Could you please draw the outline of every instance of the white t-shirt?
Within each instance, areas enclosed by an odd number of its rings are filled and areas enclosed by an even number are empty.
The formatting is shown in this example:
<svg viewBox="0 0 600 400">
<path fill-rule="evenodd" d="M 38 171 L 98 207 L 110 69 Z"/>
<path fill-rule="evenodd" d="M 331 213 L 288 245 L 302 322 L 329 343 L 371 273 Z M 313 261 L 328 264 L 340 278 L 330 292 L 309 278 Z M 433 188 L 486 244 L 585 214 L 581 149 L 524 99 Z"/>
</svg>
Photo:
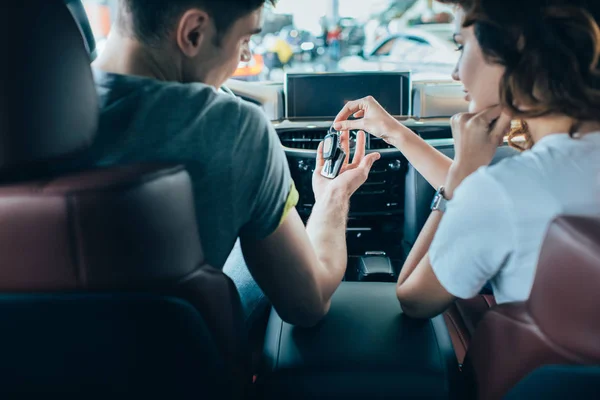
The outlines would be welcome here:
<svg viewBox="0 0 600 400">
<path fill-rule="evenodd" d="M 487 281 L 491 281 L 496 301 L 502 303 L 527 300 L 534 280 L 540 250 L 549 224 L 556 216 L 566 214 L 571 215 L 600 216 L 600 133 L 592 133 L 575 140 L 564 134 L 556 134 L 545 137 L 534 145 L 532 149 L 488 167 L 483 167 L 469 177 L 456 189 L 438 228 L 429 252 L 432 268 L 443 287 L 450 293 L 459 298 L 471 298 L 478 294 Z"/>
</svg>

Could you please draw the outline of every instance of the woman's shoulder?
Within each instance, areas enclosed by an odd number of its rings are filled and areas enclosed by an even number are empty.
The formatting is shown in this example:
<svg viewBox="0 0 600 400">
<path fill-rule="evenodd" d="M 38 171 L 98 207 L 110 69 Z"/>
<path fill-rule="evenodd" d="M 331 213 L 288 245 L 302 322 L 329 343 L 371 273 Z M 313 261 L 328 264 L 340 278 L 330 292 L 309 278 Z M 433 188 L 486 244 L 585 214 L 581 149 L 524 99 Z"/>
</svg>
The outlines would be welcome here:
<svg viewBox="0 0 600 400">
<path fill-rule="evenodd" d="M 498 182 L 511 181 L 520 177 L 525 178 L 532 174 L 539 173 L 539 155 L 530 150 L 525 150 L 527 151 L 510 153 L 506 156 L 488 166 L 481 167 L 478 171 L 482 175 L 482 179 L 492 179 L 498 181 Z"/>
<path fill-rule="evenodd" d="M 532 170 L 532 163 L 527 154 L 522 153 L 506 157 L 488 166 L 482 166 L 464 180 L 456 191 L 456 195 L 471 197 L 484 197 L 488 199 L 487 202 L 493 203 L 498 202 L 513 202 L 515 197 L 520 197 L 519 193 L 523 193 L 525 188 L 530 188 L 532 183 L 536 175 Z"/>
</svg>

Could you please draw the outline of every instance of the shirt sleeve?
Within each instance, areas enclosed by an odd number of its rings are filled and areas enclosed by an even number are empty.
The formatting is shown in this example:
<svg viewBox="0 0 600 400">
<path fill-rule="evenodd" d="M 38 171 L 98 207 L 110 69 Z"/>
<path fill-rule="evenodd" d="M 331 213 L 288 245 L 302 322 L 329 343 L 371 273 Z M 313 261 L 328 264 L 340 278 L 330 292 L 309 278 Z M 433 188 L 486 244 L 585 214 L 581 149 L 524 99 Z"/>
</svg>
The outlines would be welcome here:
<svg viewBox="0 0 600 400">
<path fill-rule="evenodd" d="M 234 162 L 239 167 L 236 172 L 239 204 L 247 208 L 247 220 L 241 231 L 241 235 L 248 235 L 261 239 L 266 237 L 275 231 L 288 214 L 297 204 L 299 196 L 291 176 L 286 156 L 277 133 L 262 111 L 252 105 L 247 105 L 242 116 L 242 135 L 248 135 L 240 138 L 242 145 L 238 146 L 239 158 L 245 162 Z"/>
<path fill-rule="evenodd" d="M 462 182 L 455 192 L 452 200 L 448 202 L 446 211 L 443 216 L 430 248 L 429 253 L 432 268 L 441 285 L 451 294 L 456 297 L 466 299 L 476 296 L 487 282 L 495 276 L 513 252 L 514 228 L 510 211 L 511 205 L 502 188 L 485 169 L 481 168 Z"/>
</svg>

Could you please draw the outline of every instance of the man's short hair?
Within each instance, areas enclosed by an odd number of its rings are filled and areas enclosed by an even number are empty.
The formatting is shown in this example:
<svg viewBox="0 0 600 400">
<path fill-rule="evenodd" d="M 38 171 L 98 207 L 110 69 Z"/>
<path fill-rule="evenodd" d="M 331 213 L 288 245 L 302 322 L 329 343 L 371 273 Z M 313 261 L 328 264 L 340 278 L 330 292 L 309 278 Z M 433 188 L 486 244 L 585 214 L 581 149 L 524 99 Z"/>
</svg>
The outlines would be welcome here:
<svg viewBox="0 0 600 400">
<path fill-rule="evenodd" d="M 148 45 L 157 45 L 172 32 L 175 23 L 187 9 L 196 7 L 205 11 L 210 15 L 216 26 L 217 32 L 219 37 L 223 36 L 236 21 L 266 4 L 275 5 L 278 0 L 151 0 L 119 0 L 120 5 L 118 23 L 120 30 L 125 33 Z"/>
</svg>

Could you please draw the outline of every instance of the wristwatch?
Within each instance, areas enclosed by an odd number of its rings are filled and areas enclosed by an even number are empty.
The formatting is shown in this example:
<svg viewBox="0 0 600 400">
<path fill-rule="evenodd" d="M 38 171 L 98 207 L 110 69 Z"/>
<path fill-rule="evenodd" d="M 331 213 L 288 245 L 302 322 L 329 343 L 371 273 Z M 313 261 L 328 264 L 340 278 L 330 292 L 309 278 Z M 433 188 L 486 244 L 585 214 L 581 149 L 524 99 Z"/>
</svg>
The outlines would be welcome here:
<svg viewBox="0 0 600 400">
<path fill-rule="evenodd" d="M 434 211 L 438 210 L 442 212 L 446 212 L 446 205 L 448 200 L 446 199 L 445 194 L 445 190 L 444 186 L 440 186 L 438 190 L 436 192 L 432 201 L 431 206 L 431 210 Z"/>
</svg>

